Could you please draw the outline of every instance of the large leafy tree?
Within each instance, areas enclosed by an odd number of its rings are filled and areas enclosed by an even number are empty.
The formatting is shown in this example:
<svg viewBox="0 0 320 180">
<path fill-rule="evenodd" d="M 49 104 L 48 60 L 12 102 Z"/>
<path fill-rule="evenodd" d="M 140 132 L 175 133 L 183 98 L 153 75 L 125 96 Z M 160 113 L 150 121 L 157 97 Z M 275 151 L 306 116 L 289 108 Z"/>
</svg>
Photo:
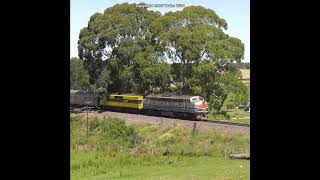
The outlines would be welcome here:
<svg viewBox="0 0 320 180">
<path fill-rule="evenodd" d="M 118 4 L 105 10 L 104 13 L 96 13 L 91 17 L 87 27 L 83 28 L 80 33 L 78 45 L 79 57 L 84 60 L 86 68 L 88 69 L 90 76 L 90 82 L 97 84 L 100 76 L 108 77 L 112 77 L 112 81 L 108 80 L 109 84 L 108 89 L 110 91 L 132 91 L 143 92 L 143 80 L 140 72 L 145 68 L 153 64 L 159 63 L 161 59 L 157 55 L 157 50 L 155 46 L 156 41 L 156 37 L 152 35 L 148 27 L 160 14 L 156 12 L 150 11 L 145 8 L 136 6 L 136 4 L 131 4 L 125 3 L 123 4 Z"/>
<path fill-rule="evenodd" d="M 79 56 L 83 61 L 85 69 L 89 72 L 90 82 L 95 88 L 104 87 L 110 92 L 123 92 L 127 91 L 146 94 L 155 93 L 166 93 L 172 91 L 171 86 L 175 87 L 175 93 L 186 94 L 195 94 L 202 95 L 212 103 L 214 109 L 220 110 L 223 103 L 230 95 L 238 103 L 245 101 L 248 93 L 239 79 L 239 72 L 235 69 L 231 69 L 226 65 L 233 61 L 240 63 L 244 55 L 244 44 L 238 39 L 224 33 L 228 26 L 226 21 L 218 16 L 214 11 L 200 6 L 191 6 L 176 12 L 169 12 L 163 15 L 157 12 L 151 11 L 144 7 L 138 7 L 134 4 L 123 3 L 108 8 L 102 13 L 96 13 L 90 19 L 87 26 L 80 31 L 78 46 Z M 171 66 L 166 61 L 174 62 Z"/>
<path fill-rule="evenodd" d="M 239 39 L 231 37 L 223 32 L 227 29 L 227 24 L 225 20 L 221 18 L 212 10 L 204 8 L 200 6 L 191 6 L 183 9 L 184 11 L 170 12 L 160 17 L 151 25 L 155 32 L 159 33 L 159 41 L 165 49 L 167 57 L 177 64 L 173 68 L 173 75 L 174 79 L 173 83 L 177 86 L 179 86 L 182 94 L 187 94 L 192 92 L 192 88 L 189 81 L 192 75 L 192 69 L 197 66 L 202 62 L 206 61 L 215 65 L 217 72 L 221 73 L 223 71 L 226 64 L 232 61 L 240 62 L 243 58 L 244 52 L 244 45 Z"/>
<path fill-rule="evenodd" d="M 150 93 L 157 94 L 161 94 L 169 92 L 170 86 L 171 77 L 170 72 L 170 65 L 166 63 L 162 63 L 160 64 L 155 64 L 148 67 L 142 70 L 141 74 L 143 81 L 143 86 L 145 86 L 141 88 L 145 89 L 145 94 L 152 94 Z"/>
</svg>

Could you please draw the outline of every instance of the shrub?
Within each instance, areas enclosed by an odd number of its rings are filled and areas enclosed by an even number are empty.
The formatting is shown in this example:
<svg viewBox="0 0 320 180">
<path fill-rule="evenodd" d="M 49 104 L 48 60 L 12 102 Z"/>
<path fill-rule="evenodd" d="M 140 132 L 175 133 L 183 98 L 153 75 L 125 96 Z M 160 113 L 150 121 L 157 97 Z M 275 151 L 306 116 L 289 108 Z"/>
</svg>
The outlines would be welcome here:
<svg viewBox="0 0 320 180">
<path fill-rule="evenodd" d="M 108 118 L 101 121 L 100 121 L 99 125 L 100 133 L 99 132 L 100 139 L 100 143 L 105 144 L 113 144 L 126 145 L 130 145 L 136 141 L 137 139 L 137 133 L 134 128 L 130 126 L 126 126 L 125 121 L 121 119 L 115 118 Z"/>
</svg>

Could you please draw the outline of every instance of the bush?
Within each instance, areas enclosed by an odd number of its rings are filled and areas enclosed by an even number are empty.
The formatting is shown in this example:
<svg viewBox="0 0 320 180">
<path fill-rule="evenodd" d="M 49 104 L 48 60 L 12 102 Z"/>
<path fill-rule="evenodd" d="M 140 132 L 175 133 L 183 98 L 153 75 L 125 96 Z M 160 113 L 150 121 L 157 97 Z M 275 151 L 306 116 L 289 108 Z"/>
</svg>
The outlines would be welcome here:
<svg viewBox="0 0 320 180">
<path fill-rule="evenodd" d="M 100 143 L 105 144 L 112 144 L 127 145 L 131 145 L 136 141 L 137 137 L 137 132 L 135 132 L 134 128 L 130 126 L 126 126 L 125 121 L 121 119 L 115 118 L 108 118 L 101 121 L 100 122 L 99 127 L 100 131 L 99 135 L 100 139 Z"/>
<path fill-rule="evenodd" d="M 208 118 L 214 120 L 230 120 L 231 118 L 230 114 L 226 111 L 222 111 L 220 112 L 212 112 L 208 114 Z"/>
<path fill-rule="evenodd" d="M 168 131 L 161 135 L 160 135 L 155 144 L 158 146 L 173 144 L 180 142 L 182 139 L 188 136 L 190 136 L 190 132 L 179 124 L 178 124 L 173 127 L 167 130 Z"/>
</svg>

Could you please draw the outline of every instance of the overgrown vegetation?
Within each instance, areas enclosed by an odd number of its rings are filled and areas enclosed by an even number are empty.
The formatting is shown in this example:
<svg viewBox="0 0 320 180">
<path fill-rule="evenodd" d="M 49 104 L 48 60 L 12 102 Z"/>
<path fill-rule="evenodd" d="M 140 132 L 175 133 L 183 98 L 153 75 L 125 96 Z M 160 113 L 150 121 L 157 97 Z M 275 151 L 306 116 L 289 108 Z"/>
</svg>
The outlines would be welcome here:
<svg viewBox="0 0 320 180">
<path fill-rule="evenodd" d="M 234 94 L 229 94 L 223 104 L 218 104 L 220 103 L 217 104 L 221 106 L 217 107 L 221 110 L 218 111 L 217 109 L 213 108 L 211 108 L 208 115 L 208 119 L 211 120 L 217 120 L 228 121 L 233 122 L 250 124 L 250 112 L 246 111 L 243 109 L 238 109 L 237 105 L 240 104 L 240 100 L 239 102 L 236 102 L 236 99 Z M 246 94 L 238 94 L 238 99 L 241 98 L 248 98 L 242 96 L 249 96 L 249 93 Z M 218 105 L 213 103 L 210 104 L 210 106 Z"/>
<path fill-rule="evenodd" d="M 115 118 L 96 119 L 90 119 L 89 124 L 89 135 L 86 134 L 86 120 L 80 116 L 71 116 L 71 171 L 72 177 L 83 177 L 108 173 L 112 170 L 118 170 L 125 167 L 141 167 L 164 166 L 174 166 L 181 160 L 193 157 L 198 157 L 205 156 L 215 158 L 222 158 L 229 153 L 250 153 L 249 144 L 250 139 L 248 134 L 222 134 L 218 132 L 204 131 L 195 130 L 195 132 L 178 124 L 173 127 L 167 127 L 152 125 L 135 125 L 127 126 L 123 120 Z"/>
<path fill-rule="evenodd" d="M 250 112 L 245 111 L 242 109 L 233 109 L 229 111 L 225 110 L 219 113 L 212 113 L 208 114 L 208 119 L 211 120 L 217 120 L 233 122 L 239 123 L 250 124 Z"/>
</svg>

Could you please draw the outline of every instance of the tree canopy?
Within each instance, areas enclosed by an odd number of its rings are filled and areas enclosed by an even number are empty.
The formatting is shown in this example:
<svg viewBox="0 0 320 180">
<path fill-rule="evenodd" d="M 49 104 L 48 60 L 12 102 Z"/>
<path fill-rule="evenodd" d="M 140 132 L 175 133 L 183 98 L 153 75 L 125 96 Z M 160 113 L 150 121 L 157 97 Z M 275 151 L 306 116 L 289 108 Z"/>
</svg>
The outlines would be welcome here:
<svg viewBox="0 0 320 180">
<path fill-rule="evenodd" d="M 160 93 L 193 94 L 201 95 L 211 101 L 224 101 L 229 94 L 237 97 L 239 103 L 247 99 L 240 94 L 245 94 L 246 90 L 239 78 L 238 70 L 226 67 L 228 63 L 235 62 L 240 63 L 244 56 L 244 45 L 240 40 L 225 33 L 228 27 L 226 20 L 218 16 L 213 10 L 198 6 L 185 7 L 182 11 L 170 12 L 162 15 L 158 12 L 148 10 L 147 7 L 134 4 L 123 3 L 114 5 L 103 12 L 92 15 L 87 26 L 81 30 L 78 43 L 78 52 L 84 68 L 88 74 L 88 83 L 95 88 L 104 88 L 109 92 L 131 92 L 143 94 Z"/>
</svg>

